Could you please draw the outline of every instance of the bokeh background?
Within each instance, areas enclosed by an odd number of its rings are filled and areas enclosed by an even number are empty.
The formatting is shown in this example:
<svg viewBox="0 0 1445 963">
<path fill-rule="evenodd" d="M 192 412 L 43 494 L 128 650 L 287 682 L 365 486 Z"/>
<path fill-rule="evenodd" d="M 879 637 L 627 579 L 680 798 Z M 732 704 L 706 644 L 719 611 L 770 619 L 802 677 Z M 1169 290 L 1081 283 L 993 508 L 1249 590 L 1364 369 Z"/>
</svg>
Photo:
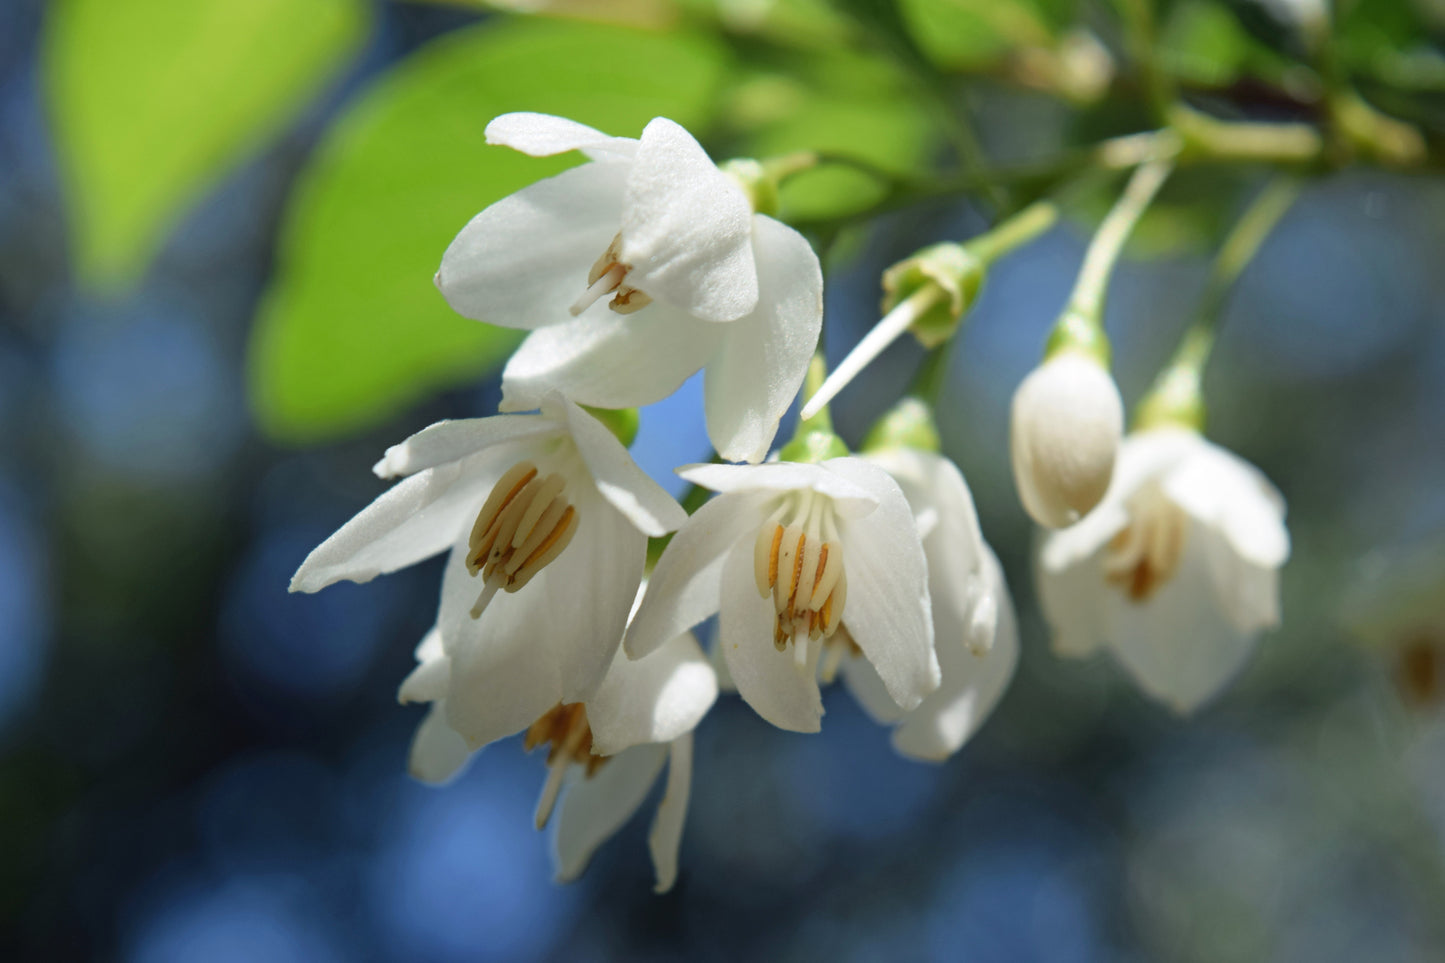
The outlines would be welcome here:
<svg viewBox="0 0 1445 963">
<path fill-rule="evenodd" d="M 55 26 L 87 3 L 6 0 L 0 14 L 0 959 L 20 960 L 237 961 L 648 959 L 1398 961 L 1445 959 L 1445 732 L 1430 657 L 1445 630 L 1445 180 L 1358 166 L 1314 180 L 1239 283 L 1208 380 L 1212 437 L 1258 464 L 1286 494 L 1295 552 L 1282 577 L 1284 622 L 1225 696 L 1189 721 L 1145 701 L 1107 660 L 1061 663 L 1049 654 L 1028 571 L 1033 535 L 1007 474 L 1007 404 L 1067 295 L 1088 234 L 1076 218 L 998 266 L 955 349 L 939 415 L 947 451 L 964 469 L 1021 611 L 1024 653 L 1017 679 L 982 734 L 944 767 L 905 762 L 843 692 L 830 692 L 821 736 L 776 732 L 730 697 L 702 724 L 681 878 L 671 895 L 654 897 L 644 841 L 650 803 L 574 886 L 553 885 L 545 838 L 530 827 L 544 768 L 513 740 L 488 749 L 454 786 L 430 790 L 404 776 L 405 749 L 422 711 L 393 697 L 434 614 L 440 563 L 303 597 L 284 590 L 305 552 L 382 490 L 367 468 L 385 446 L 435 419 L 491 413 L 500 395 L 481 327 L 447 314 L 429 281 L 446 239 L 488 198 L 557 168 L 530 161 L 498 173 L 444 153 L 423 131 L 454 122 L 475 150 L 489 111 L 529 105 L 525 77 L 465 80 L 499 18 L 463 4 L 363 3 L 302 95 L 279 87 L 284 117 L 242 130 L 240 161 L 166 168 L 166 144 L 204 135 L 202 120 L 154 119 L 143 102 L 74 106 L 119 63 L 93 29 L 67 54 Z M 705 29 L 744 72 L 706 81 L 724 116 L 699 127 L 715 156 L 782 149 L 810 136 L 887 151 L 929 124 L 903 92 L 849 68 L 824 6 L 757 3 L 736 3 L 668 30 Z M 985 151 L 999 163 L 1036 159 L 1086 135 L 1140 129 L 1108 4 L 1024 4 L 1091 28 L 1039 49 L 1084 51 L 1058 89 L 1046 90 L 1013 59 L 950 51 L 935 23 L 919 34 L 951 83 L 977 64 L 983 77 L 946 93 L 973 111 Z M 1137 399 L 1194 313 L 1213 235 L 1262 175 L 1247 169 L 1179 193 L 1119 271 L 1108 316 L 1124 398 Z M 1299 58 L 1289 5 L 1164 4 L 1172 61 L 1200 102 L 1276 117 L 1298 106 L 1258 92 L 1305 82 L 1259 52 Z M 906 207 L 828 238 L 828 351 L 835 361 L 876 318 L 879 271 L 927 242 L 981 231 L 988 209 L 961 197 Z M 1377 32 L 1416 69 L 1418 121 L 1438 120 L 1438 4 L 1381 3 L 1338 10 L 1358 48 Z M 676 493 L 672 466 L 708 456 L 696 382 L 644 413 L 636 456 Z M 603 65 L 542 64 L 625 93 L 628 118 L 652 116 L 658 61 L 606 60 L 616 27 L 566 23 L 568 42 L 602 48 Z M 841 433 L 855 441 L 909 380 L 920 351 L 896 346 L 834 405 Z M 1170 24 L 1177 7 L 1228 15 L 1250 54 L 1206 57 Z M 192 177 L 191 197 L 148 228 L 123 208 L 162 181 Z M 128 44 L 186 22 L 191 4 L 146 2 L 125 13 Z M 826 185 L 793 200 L 814 220 L 853 186 Z M 386 290 L 362 283 L 394 258 L 423 266 Z M 242 83 L 286 43 L 265 35 L 230 83 Z M 365 367 L 398 342 L 427 344 L 395 370 Z M 160 73 L 151 87 L 183 103 L 206 93 Z M 445 174 L 406 160 L 458 167 L 462 194 L 428 192 Z M 85 157 L 133 156 L 108 187 Z M 233 109 L 221 98 L 187 108 L 204 120 Z M 677 70 L 693 78 L 703 54 L 671 52 Z M 426 231 L 395 221 L 397 210 L 425 210 Z M 913 139 L 927 166 L 949 150 Z M 860 86 L 832 95 L 819 76 Z M 380 97 L 403 69 L 411 87 Z"/>
</svg>

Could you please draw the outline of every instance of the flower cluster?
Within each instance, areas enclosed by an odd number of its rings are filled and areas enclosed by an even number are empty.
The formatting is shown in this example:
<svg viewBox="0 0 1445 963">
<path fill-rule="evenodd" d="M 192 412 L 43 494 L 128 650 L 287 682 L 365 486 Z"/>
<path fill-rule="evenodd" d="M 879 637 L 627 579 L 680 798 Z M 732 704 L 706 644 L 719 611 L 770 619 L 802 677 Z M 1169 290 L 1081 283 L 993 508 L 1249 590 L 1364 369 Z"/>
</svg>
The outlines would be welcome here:
<svg viewBox="0 0 1445 963">
<path fill-rule="evenodd" d="M 412 743 L 410 771 L 423 782 L 446 783 L 486 744 L 522 732 L 528 749 L 548 747 L 538 828 L 553 820 L 558 878 L 575 878 L 598 846 L 632 816 L 666 765 L 666 785 L 649 840 L 659 892 L 673 885 L 690 784 L 694 731 L 719 695 L 718 672 L 762 718 L 787 731 L 818 732 L 824 712 L 820 687 L 841 678 L 869 715 L 892 728 L 896 750 L 917 760 L 944 761 L 968 741 L 999 701 L 1019 660 L 1018 628 L 1001 566 L 983 538 L 970 492 L 959 469 L 940 453 L 929 404 L 905 397 L 854 455 L 832 431 L 825 402 L 890 339 L 911 327 L 930 345 L 950 338 L 1002 244 L 934 248 L 888 275 L 890 318 L 806 409 L 794 441 L 773 452 L 779 424 L 808 376 L 822 326 L 822 269 L 807 239 L 753 206 L 753 193 L 674 122 L 654 118 L 634 141 L 543 114 L 506 114 L 488 124 L 487 140 L 537 157 L 579 150 L 588 161 L 495 203 L 468 222 L 444 254 L 435 284 L 458 314 L 531 332 L 503 370 L 502 414 L 434 424 L 386 451 L 374 472 L 397 483 L 313 551 L 293 577 L 292 591 L 315 591 L 341 579 L 362 582 L 448 550 L 436 626 L 424 637 L 398 698 L 430 705 Z M 1189 711 L 1237 669 L 1255 632 L 1275 620 L 1274 573 L 1288 551 L 1279 498 L 1252 469 L 1187 430 L 1153 429 L 1120 441 L 1123 407 L 1106 369 L 1085 352 L 1064 352 L 1027 379 L 1015 402 L 1013 459 L 1027 511 L 1054 528 L 1040 554 L 1042 600 L 1063 655 L 1111 647 L 1150 693 Z M 690 515 L 634 464 L 617 411 L 659 400 L 704 369 L 707 430 L 721 461 L 677 469 L 699 491 L 717 493 Z M 716 615 L 716 651 L 706 655 L 691 630 Z M 1035 234 L 1053 222 L 1052 210 L 1032 214 Z M 648 573 L 649 547 L 667 542 Z"/>
</svg>

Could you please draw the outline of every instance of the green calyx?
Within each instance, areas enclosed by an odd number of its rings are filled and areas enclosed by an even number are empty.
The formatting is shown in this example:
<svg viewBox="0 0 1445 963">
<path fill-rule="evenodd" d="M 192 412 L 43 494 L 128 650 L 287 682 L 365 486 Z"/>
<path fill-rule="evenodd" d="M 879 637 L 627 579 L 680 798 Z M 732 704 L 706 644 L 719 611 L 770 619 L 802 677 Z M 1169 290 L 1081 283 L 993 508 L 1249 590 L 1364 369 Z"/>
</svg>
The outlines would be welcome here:
<svg viewBox="0 0 1445 963">
<path fill-rule="evenodd" d="M 931 406 L 922 399 L 911 395 L 901 399 L 870 428 L 863 442 L 863 451 L 867 452 L 901 448 L 937 453 L 941 448 L 941 441 Z"/>
<path fill-rule="evenodd" d="M 847 456 L 850 452 L 842 439 L 830 430 L 813 430 L 798 433 L 780 452 L 780 460 L 785 461 L 803 463 L 817 463 L 834 458 Z"/>
<path fill-rule="evenodd" d="M 1178 427 L 1202 433 L 1206 422 L 1206 410 L 1202 389 L 1202 373 L 1213 347 L 1214 335 L 1208 326 L 1197 326 L 1186 333 L 1173 359 L 1160 373 L 1133 413 L 1133 429 L 1140 430 L 1162 427 Z"/>
<path fill-rule="evenodd" d="M 944 242 L 924 249 L 887 269 L 881 277 L 886 294 L 882 306 L 886 314 L 902 303 L 916 297 L 929 303 L 920 308 L 909 329 L 924 347 L 932 348 L 949 340 L 976 299 L 985 279 L 987 265 L 960 243 Z M 933 292 L 929 298 L 923 292 Z"/>
<path fill-rule="evenodd" d="M 634 408 L 616 409 L 607 409 L 582 406 L 584 410 L 598 420 L 612 432 L 625 447 L 630 447 L 636 437 L 640 422 L 638 410 Z"/>
<path fill-rule="evenodd" d="M 1093 360 L 1107 370 L 1111 362 L 1111 349 L 1108 339 L 1098 318 L 1071 307 L 1065 310 L 1056 323 L 1045 346 L 1044 357 L 1046 361 L 1066 351 L 1078 352 Z"/>
<path fill-rule="evenodd" d="M 847 446 L 834 431 L 829 409 L 825 406 L 813 416 L 799 423 L 793 437 L 779 452 L 780 460 L 804 463 L 816 463 L 850 454 Z M 804 397 L 809 398 L 815 395 L 827 377 L 826 364 L 821 353 L 816 353 L 811 361 L 804 381 Z"/>
<path fill-rule="evenodd" d="M 778 178 L 759 161 L 749 158 L 739 158 L 724 162 L 719 166 L 722 171 L 730 176 L 740 185 L 747 196 L 755 213 L 771 216 L 776 216 L 779 209 L 779 187 Z"/>
<path fill-rule="evenodd" d="M 1200 386 L 1200 375 L 1197 369 L 1184 366 L 1171 366 L 1162 373 L 1146 396 L 1137 405 L 1133 417 L 1133 429 L 1139 431 L 1163 427 L 1176 427 L 1202 433 L 1206 419 L 1206 411 Z"/>
</svg>

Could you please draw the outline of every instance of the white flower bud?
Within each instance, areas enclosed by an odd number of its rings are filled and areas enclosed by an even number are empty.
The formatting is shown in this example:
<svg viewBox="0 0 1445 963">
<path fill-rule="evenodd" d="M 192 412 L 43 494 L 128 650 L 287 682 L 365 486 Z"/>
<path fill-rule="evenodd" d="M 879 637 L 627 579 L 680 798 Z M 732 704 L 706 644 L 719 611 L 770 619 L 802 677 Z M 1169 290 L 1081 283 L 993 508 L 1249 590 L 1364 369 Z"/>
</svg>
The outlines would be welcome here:
<svg viewBox="0 0 1445 963">
<path fill-rule="evenodd" d="M 1014 475 L 1023 505 L 1035 522 L 1049 528 L 1067 527 L 1086 515 L 1101 501 L 1109 486 L 1122 435 L 1124 407 L 1112 377 L 1099 362 L 1081 352 L 1066 350 L 1045 361 L 1020 384 L 1012 401 L 1011 450 Z"/>
</svg>

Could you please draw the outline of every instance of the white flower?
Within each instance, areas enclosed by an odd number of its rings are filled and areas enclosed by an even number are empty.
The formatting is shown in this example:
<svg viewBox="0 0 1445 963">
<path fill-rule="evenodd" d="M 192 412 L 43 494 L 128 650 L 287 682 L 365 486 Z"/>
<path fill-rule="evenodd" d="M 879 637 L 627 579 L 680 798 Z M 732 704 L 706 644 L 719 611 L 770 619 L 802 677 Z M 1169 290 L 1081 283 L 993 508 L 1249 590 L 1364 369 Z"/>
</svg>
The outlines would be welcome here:
<svg viewBox="0 0 1445 963">
<path fill-rule="evenodd" d="M 561 795 L 554 842 L 554 859 L 559 881 L 570 881 L 582 873 L 595 850 L 623 826 L 647 796 L 666 762 L 669 766 L 666 786 L 648 837 L 659 893 L 670 889 L 676 877 L 679 846 L 690 792 L 693 730 L 717 698 L 717 679 L 693 636 L 689 632 L 671 640 L 645 659 L 632 662 L 618 652 L 600 686 L 585 703 L 558 703 L 539 715 L 526 732 L 525 747 L 529 750 L 546 743 L 548 771 L 537 813 L 536 826 L 544 829 Z M 472 695 L 451 685 L 451 663 L 435 628 L 416 649 L 418 664 L 399 691 L 400 702 L 433 702 L 412 743 L 409 767 L 416 779 L 435 784 L 446 783 L 460 772 L 473 754 L 464 738 L 448 726 L 447 701 Z"/>
<path fill-rule="evenodd" d="M 697 465 L 678 471 L 685 479 L 719 492 L 683 525 L 659 560 L 646 595 L 623 644 L 633 658 L 645 656 L 664 641 L 719 612 L 720 643 L 730 675 L 740 694 L 764 719 L 786 730 L 818 731 L 822 712 L 816 667 L 825 647 L 855 645 L 876 669 L 891 699 L 911 710 L 939 685 L 940 671 L 934 652 L 926 565 L 919 537 L 903 493 L 885 471 L 859 457 L 842 457 L 816 464 L 772 463 L 755 466 Z"/>
<path fill-rule="evenodd" d="M 453 685 L 464 687 L 471 697 L 447 702 L 447 723 L 475 746 L 526 727 L 551 705 L 590 698 L 612 661 L 643 575 L 647 538 L 675 529 L 686 517 L 681 507 L 639 469 L 606 426 L 555 393 L 544 400 L 541 413 L 440 422 L 389 449 L 374 471 L 381 477 L 406 476 L 314 550 L 293 577 L 291 591 L 314 591 L 341 579 L 363 582 L 452 548 L 445 574 L 439 618 Z"/>
<path fill-rule="evenodd" d="M 936 650 L 941 669 L 942 684 L 911 712 L 901 711 L 866 660 L 850 657 L 841 665 L 847 687 L 876 721 L 895 725 L 893 745 L 900 754 L 926 761 L 942 761 L 956 752 L 978 730 L 1000 700 L 1014 672 L 1018 658 L 1018 629 L 1013 607 L 998 560 L 982 538 L 972 497 L 960 472 L 947 457 L 907 448 L 889 448 L 865 455 L 897 479 L 915 515 L 927 561 Z"/>
<path fill-rule="evenodd" d="M 487 139 L 537 157 L 581 149 L 592 161 L 538 182 L 486 208 L 463 229 L 444 255 L 436 282 L 453 309 L 470 318 L 532 331 L 504 371 L 504 411 L 533 407 L 542 391 L 557 388 L 581 403 L 617 408 L 648 404 L 667 396 L 698 369 L 706 367 L 705 401 L 709 434 L 715 448 L 727 459 L 758 461 L 765 456 L 782 416 L 800 387 L 822 323 L 822 276 L 817 257 L 801 234 L 766 216 L 753 213 L 740 185 L 716 167 L 685 129 L 661 117 L 648 124 L 639 140 L 611 137 L 572 121 L 538 114 L 506 114 L 488 124 Z"/>
<path fill-rule="evenodd" d="M 1093 509 L 1108 490 L 1123 430 L 1123 405 L 1113 379 L 1100 363 L 1078 351 L 1065 350 L 1046 361 L 1027 376 L 1016 391 L 1012 403 L 1010 447 L 1015 481 L 1025 509 L 1037 523 L 1051 529 L 1073 524 Z"/>
<path fill-rule="evenodd" d="M 1165 426 L 1131 434 L 1123 443 L 1113 485 L 1097 509 L 1077 525 L 1048 535 L 1039 554 L 1039 585 L 1043 609 L 1054 630 L 1054 647 L 1060 655 L 1084 656 L 1107 644 L 1148 694 L 1182 713 L 1191 712 L 1217 692 L 1240 670 L 1261 631 L 1278 623 L 1277 571 L 1290 554 L 1282 498 L 1257 469 L 1192 431 Z"/>
</svg>

